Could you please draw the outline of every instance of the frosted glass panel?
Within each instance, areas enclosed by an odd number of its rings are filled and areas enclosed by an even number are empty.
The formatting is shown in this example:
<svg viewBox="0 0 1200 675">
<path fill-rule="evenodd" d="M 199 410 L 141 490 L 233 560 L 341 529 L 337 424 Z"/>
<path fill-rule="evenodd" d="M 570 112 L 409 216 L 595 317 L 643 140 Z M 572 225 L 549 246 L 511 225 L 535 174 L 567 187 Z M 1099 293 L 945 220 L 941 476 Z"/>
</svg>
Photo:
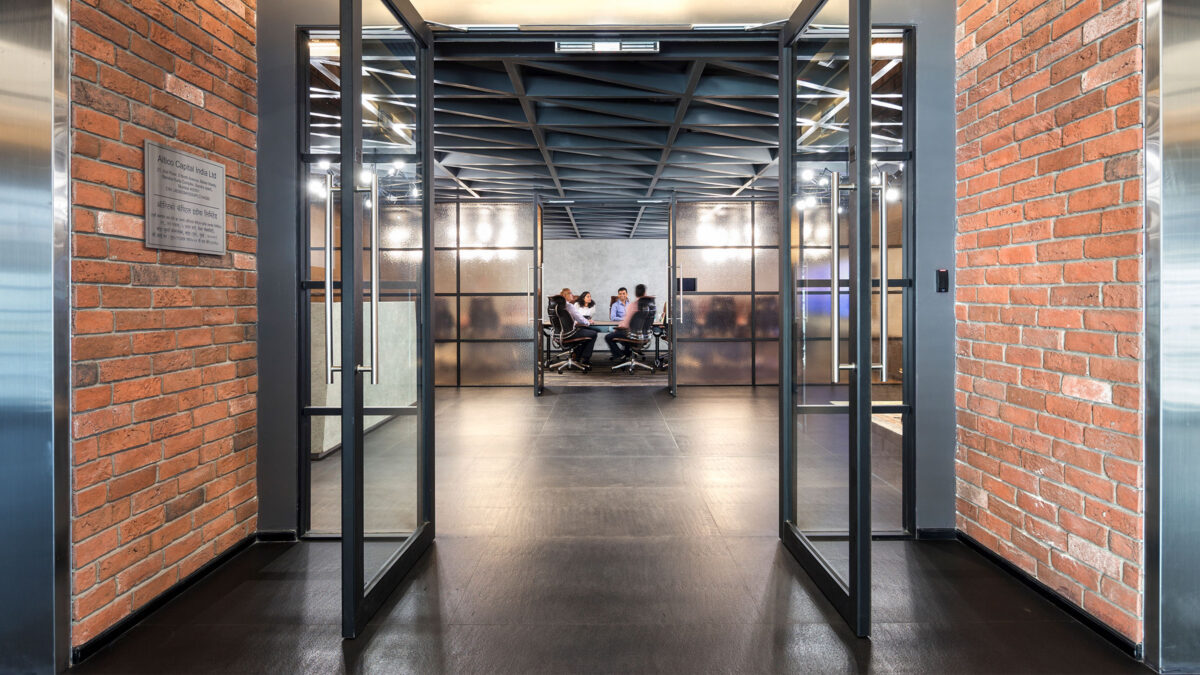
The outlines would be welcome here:
<svg viewBox="0 0 1200 675">
<path fill-rule="evenodd" d="M 775 341 L 756 341 L 755 346 L 755 367 L 756 385 L 769 385 L 778 383 L 779 355 L 779 343 Z"/>
<path fill-rule="evenodd" d="M 766 202 L 757 202 L 753 203 L 754 215 L 754 245 L 759 246 L 771 246 L 778 245 L 779 239 L 780 225 L 778 204 L 775 200 Z"/>
<path fill-rule="evenodd" d="M 751 266 L 752 248 L 733 248 L 731 249 L 684 249 L 677 252 L 678 263 L 681 267 L 680 274 L 684 277 L 696 277 L 696 292 L 747 292 L 751 290 Z"/>
<path fill-rule="evenodd" d="M 502 293 L 513 292 L 528 293 L 532 283 L 532 271 L 529 269 L 533 259 L 533 251 L 523 250 L 482 250 L 478 251 L 460 250 L 460 288 L 462 293 Z"/>
<path fill-rule="evenodd" d="M 386 205 L 381 209 L 380 224 L 380 247 L 385 248 L 420 248 L 422 244 L 421 235 L 422 221 L 421 217 L 422 213 L 420 205 L 409 205 Z M 369 230 L 364 237 L 364 244 L 369 244 Z"/>
<path fill-rule="evenodd" d="M 457 342 L 449 342 L 447 343 L 435 343 L 434 348 L 435 372 L 435 385 L 440 386 L 455 386 L 457 382 Z"/>
<path fill-rule="evenodd" d="M 439 203 L 434 205 L 433 219 L 434 247 L 452 247 L 457 246 L 457 205 L 453 203 Z"/>
<path fill-rule="evenodd" d="M 756 292 L 777 292 L 779 288 L 779 249 L 755 249 L 754 254 L 755 275 L 754 284 Z"/>
<path fill-rule="evenodd" d="M 752 365 L 751 346 L 750 342 L 681 342 L 676 345 L 676 365 L 678 369 L 678 380 L 679 384 L 700 385 L 751 385 L 751 369 Z"/>
<path fill-rule="evenodd" d="M 529 321 L 530 301 L 527 296 L 473 296 L 461 298 L 460 337 L 466 339 L 523 338 L 532 335 L 532 326 Z"/>
<path fill-rule="evenodd" d="M 433 255 L 434 269 L 434 293 L 457 293 L 457 279 L 457 251 L 435 251 Z"/>
<path fill-rule="evenodd" d="M 434 339 L 456 339 L 457 311 L 457 302 L 455 297 L 437 296 L 434 300 Z"/>
<path fill-rule="evenodd" d="M 766 296 L 755 296 L 754 300 L 755 320 L 755 338 L 778 338 L 780 333 L 779 316 L 779 301 L 777 295 L 768 295 Z"/>
<path fill-rule="evenodd" d="M 680 203 L 677 207 L 676 225 L 677 229 L 677 245 L 714 247 L 731 246 L 751 246 L 751 206 L 749 202 L 734 203 Z"/>
<path fill-rule="evenodd" d="M 459 232 L 461 239 L 460 246 L 464 248 L 479 247 L 533 247 L 534 212 L 532 203 L 488 204 L 478 204 L 462 203 L 459 207 Z"/>
<path fill-rule="evenodd" d="M 534 344 L 531 340 L 520 342 L 461 342 L 461 385 L 531 385 L 533 381 Z"/>
<path fill-rule="evenodd" d="M 685 294 L 683 300 L 683 321 L 678 331 L 679 338 L 751 338 L 750 316 L 751 296 L 739 296 L 717 295 L 713 296 Z"/>
<path fill-rule="evenodd" d="M 387 290 L 386 282 L 404 282 L 409 290 L 415 291 L 419 282 L 422 254 L 421 250 L 409 251 L 384 250 L 379 252 L 380 264 L 381 289 Z M 369 288 L 370 274 L 369 253 L 364 261 L 364 273 L 367 287 Z"/>
</svg>

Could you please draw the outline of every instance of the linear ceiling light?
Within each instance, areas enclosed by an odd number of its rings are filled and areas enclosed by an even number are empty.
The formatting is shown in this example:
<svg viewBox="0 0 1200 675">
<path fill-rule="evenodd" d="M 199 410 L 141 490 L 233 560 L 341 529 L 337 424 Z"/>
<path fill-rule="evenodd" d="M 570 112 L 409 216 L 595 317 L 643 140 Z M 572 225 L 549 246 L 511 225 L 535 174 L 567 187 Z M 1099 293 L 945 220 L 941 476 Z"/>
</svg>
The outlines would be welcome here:
<svg viewBox="0 0 1200 675">
<path fill-rule="evenodd" d="M 633 40 L 610 41 L 596 40 L 594 41 L 556 41 L 555 46 L 556 53 L 659 53 L 659 41 Z"/>
</svg>

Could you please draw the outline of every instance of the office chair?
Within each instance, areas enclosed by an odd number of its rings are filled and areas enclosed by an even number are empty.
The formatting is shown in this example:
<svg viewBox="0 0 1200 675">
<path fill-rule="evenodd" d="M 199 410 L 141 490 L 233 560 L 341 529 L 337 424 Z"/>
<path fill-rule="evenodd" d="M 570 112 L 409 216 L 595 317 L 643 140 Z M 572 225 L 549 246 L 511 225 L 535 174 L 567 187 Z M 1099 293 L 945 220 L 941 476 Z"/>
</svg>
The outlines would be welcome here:
<svg viewBox="0 0 1200 675">
<path fill-rule="evenodd" d="M 577 331 L 573 319 L 565 307 L 566 301 L 562 295 L 550 296 L 548 307 L 548 314 L 551 324 L 551 348 L 560 351 L 548 364 L 546 368 L 552 368 L 561 374 L 564 369 L 576 368 L 583 372 L 587 372 L 588 368 L 573 359 L 574 351 L 574 346 L 590 338 L 576 335 Z"/>
<path fill-rule="evenodd" d="M 635 368 L 644 368 L 653 372 L 655 367 L 645 362 L 646 357 L 644 352 L 653 337 L 652 331 L 656 310 L 654 297 L 649 297 L 638 298 L 636 312 L 631 319 L 628 333 L 624 336 L 615 338 L 615 341 L 627 344 L 632 350 L 630 358 L 626 361 L 611 367 L 613 371 L 624 368 L 628 368 L 631 375 Z"/>
</svg>

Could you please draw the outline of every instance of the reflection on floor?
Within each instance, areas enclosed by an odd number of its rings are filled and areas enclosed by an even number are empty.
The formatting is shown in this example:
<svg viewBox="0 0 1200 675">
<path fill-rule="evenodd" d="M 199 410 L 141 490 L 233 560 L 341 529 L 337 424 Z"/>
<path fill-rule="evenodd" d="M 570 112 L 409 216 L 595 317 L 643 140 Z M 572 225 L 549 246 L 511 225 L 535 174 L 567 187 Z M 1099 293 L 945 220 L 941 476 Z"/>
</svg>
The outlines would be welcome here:
<svg viewBox="0 0 1200 675">
<path fill-rule="evenodd" d="M 546 387 L 577 386 L 598 386 L 611 387 L 638 386 L 664 388 L 668 386 L 668 372 L 664 370 L 647 370 L 643 368 L 636 368 L 632 374 L 628 368 L 613 371 L 611 367 L 617 364 L 607 353 L 596 352 L 592 360 L 592 371 L 585 373 L 575 370 L 565 370 L 560 373 L 553 370 L 546 371 L 545 382 Z M 653 365 L 653 352 L 648 353 L 647 365 Z"/>
<path fill-rule="evenodd" d="M 172 602 L 80 668 L 83 673 L 246 672 L 325 673 L 352 671 L 429 673 L 728 672 L 1112 673 L 1145 672 L 1137 664 L 964 546 L 951 542 L 878 542 L 874 550 L 874 627 L 871 640 L 855 639 L 778 540 L 775 396 L 770 389 L 684 388 L 675 401 L 657 390 L 635 389 L 569 389 L 534 400 L 527 389 L 438 390 L 438 536 L 433 549 L 357 640 L 341 641 L 338 543 L 258 544 Z"/>
</svg>

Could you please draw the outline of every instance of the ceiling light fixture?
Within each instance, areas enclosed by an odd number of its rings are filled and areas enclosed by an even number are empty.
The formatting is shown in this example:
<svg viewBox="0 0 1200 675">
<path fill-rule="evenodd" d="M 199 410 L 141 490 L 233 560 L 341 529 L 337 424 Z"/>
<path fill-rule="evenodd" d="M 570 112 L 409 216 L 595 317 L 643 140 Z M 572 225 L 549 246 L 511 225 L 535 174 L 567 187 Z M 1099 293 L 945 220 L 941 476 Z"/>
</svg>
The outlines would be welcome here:
<svg viewBox="0 0 1200 675">
<path fill-rule="evenodd" d="M 624 40 L 618 41 L 592 40 L 590 41 L 555 41 L 555 53 L 656 53 L 660 51 L 659 41 L 639 40 Z"/>
</svg>

